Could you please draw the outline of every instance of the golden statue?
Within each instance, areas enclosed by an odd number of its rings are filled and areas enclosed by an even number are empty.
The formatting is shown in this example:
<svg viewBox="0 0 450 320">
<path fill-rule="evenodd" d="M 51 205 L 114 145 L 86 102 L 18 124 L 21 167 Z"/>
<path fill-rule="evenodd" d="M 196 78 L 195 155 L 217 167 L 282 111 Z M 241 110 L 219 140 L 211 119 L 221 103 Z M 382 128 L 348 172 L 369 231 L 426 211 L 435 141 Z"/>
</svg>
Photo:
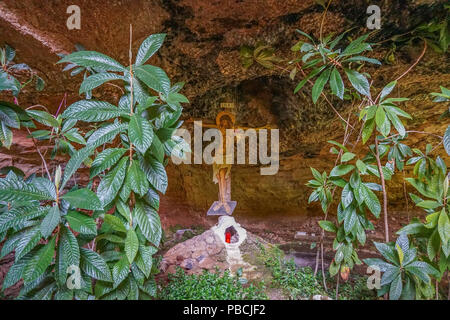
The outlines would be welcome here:
<svg viewBox="0 0 450 320">
<path fill-rule="evenodd" d="M 210 124 L 202 123 L 202 127 L 214 128 L 220 130 L 222 140 L 218 142 L 220 147 L 217 151 L 213 160 L 213 182 L 219 185 L 219 201 L 215 201 L 208 211 L 208 215 L 231 215 L 236 206 L 237 202 L 231 200 L 231 167 L 234 160 L 233 158 L 233 154 L 227 154 L 226 149 L 226 145 L 234 145 L 234 136 L 238 141 L 246 136 L 234 130 L 241 129 L 243 130 L 252 129 L 257 130 L 271 128 L 267 126 L 259 128 L 240 127 L 235 125 L 235 116 L 232 112 L 222 111 L 216 117 L 216 124 Z M 235 135 L 226 135 L 227 130 L 233 130 Z M 222 143 L 224 138 L 226 139 L 226 143 Z M 191 119 L 187 121 L 189 122 L 195 121 Z"/>
</svg>

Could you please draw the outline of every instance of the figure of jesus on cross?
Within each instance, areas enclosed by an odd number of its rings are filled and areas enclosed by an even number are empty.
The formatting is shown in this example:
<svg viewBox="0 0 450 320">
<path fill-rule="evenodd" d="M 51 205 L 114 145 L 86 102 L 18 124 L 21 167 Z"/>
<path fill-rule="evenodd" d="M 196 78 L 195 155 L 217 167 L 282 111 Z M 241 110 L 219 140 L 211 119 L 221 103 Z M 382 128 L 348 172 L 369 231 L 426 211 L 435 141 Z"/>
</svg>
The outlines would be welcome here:
<svg viewBox="0 0 450 320">
<path fill-rule="evenodd" d="M 261 129 L 266 129 L 269 127 L 253 128 L 235 126 L 235 117 L 233 113 L 225 111 L 221 111 L 216 117 L 216 124 L 210 124 L 202 123 L 202 127 L 214 128 L 220 130 L 221 134 L 221 141 L 218 142 L 220 147 L 216 151 L 213 161 L 213 182 L 219 185 L 219 201 L 214 202 L 208 211 L 208 215 L 231 215 L 236 207 L 237 202 L 231 200 L 231 167 L 234 162 L 233 153 L 226 152 L 226 145 L 234 146 L 234 136 L 238 141 L 246 136 L 239 129 L 245 130 L 250 129 L 258 130 Z M 227 134 L 227 131 L 233 130 L 233 134 Z"/>
</svg>

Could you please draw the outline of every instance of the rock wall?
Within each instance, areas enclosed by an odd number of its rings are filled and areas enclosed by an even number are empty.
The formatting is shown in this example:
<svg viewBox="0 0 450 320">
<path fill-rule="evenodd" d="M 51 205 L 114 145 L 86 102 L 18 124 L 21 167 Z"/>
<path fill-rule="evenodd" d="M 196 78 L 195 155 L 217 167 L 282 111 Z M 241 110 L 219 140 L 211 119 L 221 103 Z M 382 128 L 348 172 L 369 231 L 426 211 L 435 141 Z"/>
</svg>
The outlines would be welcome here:
<svg viewBox="0 0 450 320">
<path fill-rule="evenodd" d="M 280 129 L 280 170 L 275 176 L 260 176 L 258 166 L 234 166 L 232 170 L 232 199 L 238 201 L 237 215 L 250 215 L 280 217 L 287 215 L 307 216 L 321 214 L 316 205 L 306 205 L 310 190 L 304 185 L 310 178 L 309 166 L 322 170 L 329 169 L 333 162 L 326 140 L 342 140 L 342 129 L 333 112 L 323 100 L 314 106 L 307 93 L 293 94 L 295 84 L 286 73 L 257 66 L 245 70 L 240 64 L 239 49 L 242 44 L 255 45 L 259 40 L 274 47 L 278 56 L 289 58 L 293 56 L 289 49 L 297 40 L 296 28 L 318 35 L 323 9 L 315 0 L 232 0 L 222 1 L 200 0 L 153 0 L 69 1 L 5 0 L 0 3 L 0 45 L 7 43 L 17 49 L 16 61 L 28 63 L 48 84 L 42 93 L 27 86 L 18 100 L 23 107 L 41 103 L 54 113 L 64 95 L 68 94 L 68 104 L 80 99 L 77 92 L 83 76 L 72 77 L 55 63 L 59 60 L 57 53 L 71 53 L 78 43 L 87 49 L 103 52 L 126 64 L 128 59 L 129 23 L 133 24 L 133 47 L 135 51 L 143 39 L 151 33 L 164 32 L 169 35 L 161 51 L 151 59 L 150 63 L 161 66 L 176 81 L 186 81 L 184 93 L 192 102 L 185 107 L 183 118 L 192 117 L 213 120 L 219 109 L 220 102 L 236 100 L 237 123 L 251 127 L 269 124 Z M 420 63 L 399 84 L 397 93 L 410 99 L 404 107 L 415 119 L 407 124 L 410 130 L 429 131 L 442 134 L 446 124 L 437 118 L 446 109 L 446 105 L 432 103 L 428 94 L 450 83 L 448 54 L 441 55 L 428 50 Z M 163 222 L 170 224 L 182 222 L 202 221 L 204 213 L 217 197 L 217 186 L 212 183 L 212 169 L 205 165 L 170 165 L 168 169 L 169 177 L 169 190 L 163 200 L 161 211 Z M 382 6 L 383 28 L 372 37 L 374 42 L 385 40 L 392 35 L 406 32 L 415 26 L 434 17 L 444 1 L 398 1 L 384 1 Z M 340 32 L 356 26 L 355 33 L 367 32 L 365 25 L 367 0 L 348 1 L 338 0 L 332 2 L 324 26 L 324 34 Z M 372 75 L 373 85 L 378 89 L 408 69 L 422 51 L 421 42 L 414 42 L 411 46 L 400 48 L 395 54 L 395 63 L 367 69 Z M 15 144 L 10 151 L 0 150 L 0 166 L 15 164 L 29 173 L 41 170 L 40 160 L 25 132 L 16 132 L 14 140 Z M 387 184 L 392 208 L 404 207 L 402 176 Z M 66 29 L 67 7 L 75 3 L 81 7 L 81 30 Z M 94 98 L 116 101 L 120 92 L 114 87 L 104 86 L 94 91 Z M 433 137 L 416 134 L 410 136 L 414 145 L 422 147 L 428 142 L 437 142 Z M 378 46 L 372 56 L 382 60 L 392 49 L 387 45 Z M 334 99 L 333 103 L 339 112 L 346 114 L 349 105 Z M 78 182 L 86 180 L 85 169 L 77 175 Z M 0 98 L 10 100 L 11 96 L 3 94 Z M 50 162 L 52 166 L 62 159 Z M 44 150 L 49 146 L 39 146 Z"/>
</svg>

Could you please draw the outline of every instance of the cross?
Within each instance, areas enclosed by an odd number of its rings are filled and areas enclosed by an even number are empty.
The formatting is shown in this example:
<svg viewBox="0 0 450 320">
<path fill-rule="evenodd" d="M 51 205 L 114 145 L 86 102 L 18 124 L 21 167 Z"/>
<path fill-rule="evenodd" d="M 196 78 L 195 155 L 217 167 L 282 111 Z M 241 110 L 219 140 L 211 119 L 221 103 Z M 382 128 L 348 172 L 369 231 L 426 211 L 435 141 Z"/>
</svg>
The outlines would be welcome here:
<svg viewBox="0 0 450 320">
<path fill-rule="evenodd" d="M 207 213 L 207 215 L 232 215 L 233 212 L 238 202 L 231 200 L 231 168 L 233 161 L 226 153 L 226 145 L 223 140 L 218 143 L 222 146 L 217 154 L 215 155 L 213 165 L 213 181 L 219 184 L 219 200 L 213 203 Z M 233 140 L 235 135 L 238 140 L 242 138 L 242 135 L 237 132 L 234 132 L 234 136 L 225 135 L 227 130 L 248 129 L 253 129 L 257 130 L 270 128 L 267 126 L 256 128 L 252 128 L 239 126 L 235 126 L 235 117 L 233 113 L 226 111 L 221 111 L 216 117 L 216 124 L 202 124 L 202 127 L 215 128 L 221 131 L 221 137 L 231 137 Z M 186 121 L 189 122 L 194 122 L 193 118 Z M 234 140 L 229 142 L 234 143 Z"/>
</svg>

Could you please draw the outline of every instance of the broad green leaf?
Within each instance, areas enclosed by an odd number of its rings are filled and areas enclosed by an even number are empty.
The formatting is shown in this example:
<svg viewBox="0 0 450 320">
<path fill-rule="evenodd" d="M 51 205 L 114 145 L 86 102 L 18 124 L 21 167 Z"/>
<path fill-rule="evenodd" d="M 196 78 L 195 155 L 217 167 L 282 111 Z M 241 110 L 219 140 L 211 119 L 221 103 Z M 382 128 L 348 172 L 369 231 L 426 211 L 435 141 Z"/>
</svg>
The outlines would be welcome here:
<svg viewBox="0 0 450 320">
<path fill-rule="evenodd" d="M 58 206 L 55 205 L 49 209 L 47 214 L 42 221 L 42 222 L 40 226 L 40 230 L 43 237 L 46 238 L 50 236 L 55 228 L 57 227 L 60 221 L 60 214 Z"/>
<path fill-rule="evenodd" d="M 416 204 L 416 206 L 418 206 L 422 208 L 429 209 L 434 209 L 440 206 L 440 204 L 436 201 L 428 200 L 424 200 L 426 201 L 422 201 Z"/>
<path fill-rule="evenodd" d="M 120 232 L 127 233 L 127 230 L 125 225 L 123 221 L 118 217 L 111 214 L 106 214 L 104 217 L 104 222 L 108 224 L 116 231 Z"/>
<path fill-rule="evenodd" d="M 368 141 L 372 134 L 375 127 L 375 119 L 372 118 L 372 119 L 365 121 L 362 133 L 362 139 L 364 145 L 367 141 Z"/>
<path fill-rule="evenodd" d="M 62 226 L 61 230 L 60 239 L 58 245 L 58 256 L 59 260 L 58 262 L 59 278 L 60 284 L 66 285 L 65 284 L 67 277 L 67 270 L 69 266 L 74 266 L 78 267 L 80 263 L 80 249 L 76 238 L 74 234 L 66 226 Z"/>
<path fill-rule="evenodd" d="M 341 162 L 346 162 L 352 160 L 355 156 L 355 154 L 350 152 L 347 152 L 343 154 L 341 158 Z"/>
<path fill-rule="evenodd" d="M 119 199 L 119 200 L 116 201 L 116 208 L 119 213 L 129 222 L 131 221 L 131 212 L 129 206 Z"/>
<path fill-rule="evenodd" d="M 380 102 L 384 100 L 384 98 L 390 94 L 396 85 L 397 83 L 397 81 L 393 81 L 386 85 L 382 90 L 380 94 L 380 98 L 379 100 Z"/>
<path fill-rule="evenodd" d="M 353 228 L 358 218 L 355 210 L 347 210 L 347 213 L 345 217 L 344 218 L 344 230 L 346 233 L 350 233 L 350 232 Z"/>
<path fill-rule="evenodd" d="M 103 206 L 107 206 L 116 196 L 122 186 L 125 178 L 126 172 L 126 168 L 128 160 L 127 158 L 122 158 L 118 164 L 102 179 L 97 189 L 97 193 L 98 197 L 103 205 Z"/>
<path fill-rule="evenodd" d="M 446 151 L 449 156 L 450 154 L 450 125 L 449 125 L 446 130 L 443 139 L 443 144 Z"/>
<path fill-rule="evenodd" d="M 341 201 L 343 208 L 347 208 L 353 201 L 354 200 L 354 196 L 351 187 L 350 189 L 350 184 L 346 184 L 342 191 L 341 197 Z"/>
<path fill-rule="evenodd" d="M 22 277 L 23 279 L 23 274 L 26 266 L 29 262 L 31 257 L 31 255 L 27 255 L 21 259 L 13 264 L 9 269 L 3 280 L 2 286 L 2 290 L 4 290 L 12 286 L 18 282 Z"/>
<path fill-rule="evenodd" d="M 386 110 L 391 113 L 401 117 L 404 117 L 408 119 L 412 119 L 412 116 L 406 112 L 399 108 L 393 105 L 389 104 L 384 104 L 384 103 L 382 104 L 385 109 Z"/>
<path fill-rule="evenodd" d="M 80 248 L 80 266 L 83 271 L 88 275 L 98 280 L 106 281 L 110 282 L 112 279 L 110 271 L 106 263 L 102 257 L 97 253 L 91 250 L 84 248 Z"/>
<path fill-rule="evenodd" d="M 143 154 L 145 153 L 152 143 L 153 137 L 153 130 L 150 122 L 138 114 L 135 113 L 131 118 L 129 124 L 128 131 L 129 137 L 132 143 L 136 146 L 137 150 Z"/>
<path fill-rule="evenodd" d="M 393 113 L 388 111 L 387 114 L 387 115 L 389 119 L 400 135 L 401 136 L 403 137 L 406 133 L 406 131 L 402 122 L 398 117 L 397 115 Z"/>
<path fill-rule="evenodd" d="M 98 242 L 102 240 L 105 240 L 109 242 L 118 243 L 124 243 L 125 240 L 121 237 L 117 235 L 105 233 L 96 237 L 96 242 Z M 113 252 L 115 252 L 120 255 L 120 253 L 116 251 Z M 110 260 L 106 261 L 109 262 L 109 261 Z"/>
<path fill-rule="evenodd" d="M 128 70 L 115 60 L 104 54 L 98 52 L 92 51 L 77 51 L 79 52 L 74 52 L 66 56 L 56 63 L 62 63 L 69 62 L 85 67 L 91 67 L 107 71 L 115 71 L 122 72 Z"/>
<path fill-rule="evenodd" d="M 333 68 L 330 78 L 330 86 L 333 94 L 340 98 L 342 101 L 344 94 L 344 84 L 341 76 L 339 72 L 336 68 Z"/>
<path fill-rule="evenodd" d="M 377 110 L 376 111 L 376 117 L 375 115 L 376 124 L 381 133 L 385 136 L 387 136 L 381 129 L 386 127 L 385 124 L 386 121 L 388 121 L 386 117 L 386 114 L 382 106 L 378 106 Z"/>
<path fill-rule="evenodd" d="M 139 48 L 136 58 L 136 60 L 135 65 L 139 66 L 143 64 L 160 49 L 166 36 L 166 34 L 152 34 L 144 40 Z"/>
<path fill-rule="evenodd" d="M 160 240 L 162 235 L 162 231 L 160 219 L 158 213 L 151 207 L 146 205 L 139 201 L 137 201 L 135 207 L 133 211 L 133 216 L 135 217 L 139 227 L 146 239 L 156 246 L 159 246 Z"/>
<path fill-rule="evenodd" d="M 355 56 L 345 60 L 345 62 L 360 62 L 358 63 L 366 62 L 374 64 L 381 65 L 381 63 L 380 61 L 376 59 L 370 58 L 363 56 Z"/>
<path fill-rule="evenodd" d="M 94 149 L 106 143 L 111 142 L 115 138 L 117 134 L 126 130 L 127 128 L 127 124 L 119 123 L 113 123 L 100 128 L 90 135 L 87 141 L 87 147 Z"/>
<path fill-rule="evenodd" d="M 100 210 L 103 208 L 101 203 L 96 194 L 91 190 L 86 188 L 82 188 L 74 191 L 71 191 L 62 196 L 61 198 L 69 202 L 73 207 L 82 209 L 91 210 Z"/>
<path fill-rule="evenodd" d="M 125 241 L 125 252 L 129 262 L 131 264 L 134 260 L 138 251 L 139 245 L 139 241 L 135 232 L 132 228 L 127 231 L 127 235 Z"/>
<path fill-rule="evenodd" d="M 364 201 L 369 210 L 374 214 L 374 216 L 378 218 L 380 214 L 381 210 L 381 206 L 379 201 L 377 197 L 373 191 L 363 184 L 361 184 L 361 188 L 360 190 L 362 195 L 364 199 Z"/>
<path fill-rule="evenodd" d="M 85 93 L 91 91 L 106 82 L 113 80 L 124 80 L 124 76 L 113 73 L 101 72 L 102 73 L 97 73 L 85 78 L 80 87 L 79 92 L 80 94 Z"/>
<path fill-rule="evenodd" d="M 398 265 L 399 262 L 395 254 L 394 253 L 393 248 L 389 245 L 385 243 L 382 243 L 374 242 L 374 244 L 376 248 L 383 256 L 386 259 L 390 262 L 396 265 Z"/>
<path fill-rule="evenodd" d="M 165 193 L 168 185 L 168 181 L 167 174 L 164 167 L 162 163 L 158 162 L 156 159 L 151 156 L 148 156 L 139 158 L 139 163 L 142 169 L 146 175 L 148 180 L 153 187 L 160 192 Z"/>
<path fill-rule="evenodd" d="M 85 160 L 89 157 L 93 150 L 94 149 L 90 147 L 86 147 L 81 149 L 80 149 L 73 153 L 65 168 L 63 177 L 63 181 L 61 185 L 60 190 L 63 190 L 66 184 L 72 176 L 78 169 Z"/>
<path fill-rule="evenodd" d="M 166 73 L 160 68 L 155 66 L 147 65 L 142 65 L 135 68 L 134 71 L 135 75 L 150 88 L 158 92 L 162 92 L 168 95 L 170 88 L 170 81 Z"/>
<path fill-rule="evenodd" d="M 48 243 L 38 250 L 34 256 L 30 260 L 25 268 L 24 275 L 24 281 L 28 283 L 36 280 L 39 276 L 43 274 L 47 268 L 51 264 L 55 251 L 55 245 L 56 237 L 53 237 Z"/>
<path fill-rule="evenodd" d="M 440 275 L 439 271 L 437 270 L 427 263 L 422 261 L 414 261 L 405 267 L 405 270 L 413 274 L 419 278 L 421 280 L 426 283 L 429 283 L 430 279 L 429 275 L 438 276 Z"/>
<path fill-rule="evenodd" d="M 82 213 L 74 211 L 69 211 L 67 215 L 63 217 L 68 221 L 71 228 L 72 229 L 77 232 L 87 235 L 97 235 L 97 225 L 94 219 Z"/>
<path fill-rule="evenodd" d="M 343 176 L 347 174 L 355 168 L 355 166 L 353 165 L 339 165 L 335 167 L 334 167 L 330 174 L 330 177 L 341 176 Z"/>
<path fill-rule="evenodd" d="M 48 208 L 43 207 L 39 208 L 32 207 L 26 208 L 28 207 L 19 207 L 10 210 L 1 214 L 0 215 L 0 233 L 6 232 L 9 228 L 17 228 L 21 226 L 26 222 L 40 216 L 45 214 L 48 212 Z"/>
<path fill-rule="evenodd" d="M 367 259 L 363 259 L 364 263 L 368 266 L 370 267 L 370 266 L 374 267 L 375 266 L 379 268 L 381 272 L 385 272 L 387 270 L 396 267 L 378 258 L 365 258 Z"/>
<path fill-rule="evenodd" d="M 16 112 L 12 109 L 6 106 L 2 105 L 0 105 L 0 122 L 4 122 L 8 127 L 10 127 L 18 129 L 20 128 L 20 121 L 18 116 Z"/>
<path fill-rule="evenodd" d="M 118 287 L 121 282 L 127 277 L 130 271 L 130 267 L 126 257 L 125 256 L 115 264 L 112 269 L 112 278 L 113 276 L 114 287 Z"/>
<path fill-rule="evenodd" d="M 450 238 L 450 222 L 447 214 L 445 208 L 442 208 L 439 218 L 438 223 L 438 231 L 441 239 L 444 244 L 448 242 Z"/>
<path fill-rule="evenodd" d="M 36 228 L 29 229 L 24 232 L 25 233 L 20 233 L 20 237 L 15 245 L 15 261 L 19 260 L 32 250 L 39 242 L 41 240 L 42 236 L 40 232 L 39 227 L 34 227 Z"/>
<path fill-rule="evenodd" d="M 109 103 L 104 101 L 88 100 L 82 100 L 76 102 L 72 104 L 63 112 L 62 117 L 69 119 L 74 119 L 83 121 L 88 122 L 98 122 L 105 121 L 110 119 L 119 117 L 128 114 L 123 111 L 117 107 Z"/>
<path fill-rule="evenodd" d="M 345 72 L 349 80 L 354 88 L 360 93 L 366 96 L 370 97 L 370 86 L 368 81 L 366 77 L 360 73 L 354 70 L 346 69 L 345 68 Z"/>
<path fill-rule="evenodd" d="M 330 221 L 319 221 L 319 223 L 320 227 L 326 231 L 331 232 L 337 232 L 337 229 L 335 225 Z"/>
<path fill-rule="evenodd" d="M 127 178 L 126 178 L 129 183 L 132 190 L 136 193 L 142 196 L 144 196 L 147 192 L 149 188 L 149 184 L 147 178 L 145 174 L 142 170 L 137 162 L 138 161 L 133 161 L 133 163 L 128 167 Z"/>
<path fill-rule="evenodd" d="M 0 121 L 0 141 L 3 146 L 8 149 L 11 147 L 12 143 L 13 136 L 12 132 L 10 128 L 6 126 L 6 123 Z"/>
<path fill-rule="evenodd" d="M 78 133 L 77 129 L 74 128 L 63 134 L 67 139 L 71 141 L 85 146 L 86 142 L 83 136 L 79 133 Z"/>
<path fill-rule="evenodd" d="M 49 126 L 54 128 L 58 128 L 59 124 L 57 120 L 50 114 L 44 111 L 31 109 L 32 110 L 26 110 L 27 114 L 33 119 L 40 123 L 46 125 L 44 126 Z"/>
<path fill-rule="evenodd" d="M 367 170 L 367 168 L 366 164 L 362 161 L 358 159 L 356 163 L 356 165 L 358 169 L 361 174 L 365 174 Z"/>
<path fill-rule="evenodd" d="M 335 145 L 342 149 L 345 152 L 349 152 L 347 148 L 342 144 L 333 140 L 331 140 L 327 141 L 327 142 Z"/>
<path fill-rule="evenodd" d="M 164 146 L 159 139 L 157 135 L 154 135 L 153 138 L 152 143 L 150 147 L 148 152 L 153 155 L 156 159 L 158 161 L 162 163 L 164 160 L 165 153 L 164 148 Z"/>
<path fill-rule="evenodd" d="M 145 200 L 147 204 L 148 204 L 156 210 L 160 209 L 159 208 L 160 199 L 159 195 L 154 189 L 150 187 L 148 190 L 147 194 L 143 197 L 143 200 Z"/>
<path fill-rule="evenodd" d="M 143 104 L 151 97 L 149 93 L 148 92 L 147 88 L 144 88 L 144 86 L 141 81 L 140 81 L 136 78 L 134 78 L 133 81 L 133 88 L 135 100 L 136 101 L 140 104 Z"/>
<path fill-rule="evenodd" d="M 399 259 L 400 265 L 403 265 L 404 254 L 402 249 L 401 248 L 397 243 L 396 246 L 397 252 Z"/>
<path fill-rule="evenodd" d="M 151 275 L 150 274 L 152 268 L 153 260 L 152 256 L 156 253 L 157 249 L 155 247 L 149 246 L 139 245 L 139 250 L 135 260 L 135 262 L 139 269 L 144 273 L 147 278 Z"/>
<path fill-rule="evenodd" d="M 297 32 L 302 35 L 309 39 L 310 40 L 314 43 L 314 41 L 312 37 L 306 33 L 298 29 L 296 29 L 296 33 Z"/>
<path fill-rule="evenodd" d="M 22 201 L 45 200 L 53 200 L 51 196 L 46 192 L 44 192 L 35 187 L 33 184 L 18 180 L 12 180 L 0 179 L 0 200 L 8 202 L 17 201 Z"/>
<path fill-rule="evenodd" d="M 402 280 L 401 278 L 401 274 L 398 274 L 390 284 L 389 297 L 390 300 L 397 300 L 400 298 L 403 288 Z"/>
<path fill-rule="evenodd" d="M 299 82 L 294 91 L 294 93 L 297 93 L 308 81 L 309 80 L 321 72 L 327 66 L 322 66 L 312 71 L 303 79 Z"/>
<path fill-rule="evenodd" d="M 122 156 L 127 150 L 123 148 L 108 148 L 96 156 L 96 157 L 92 163 L 90 170 L 90 178 L 97 176 L 99 173 L 108 169 L 117 163 Z"/>
<path fill-rule="evenodd" d="M 312 89 L 312 99 L 314 103 L 316 103 L 324 88 L 329 79 L 331 70 L 330 69 L 326 69 L 326 70 L 322 72 L 320 76 L 316 80 Z"/>
</svg>

